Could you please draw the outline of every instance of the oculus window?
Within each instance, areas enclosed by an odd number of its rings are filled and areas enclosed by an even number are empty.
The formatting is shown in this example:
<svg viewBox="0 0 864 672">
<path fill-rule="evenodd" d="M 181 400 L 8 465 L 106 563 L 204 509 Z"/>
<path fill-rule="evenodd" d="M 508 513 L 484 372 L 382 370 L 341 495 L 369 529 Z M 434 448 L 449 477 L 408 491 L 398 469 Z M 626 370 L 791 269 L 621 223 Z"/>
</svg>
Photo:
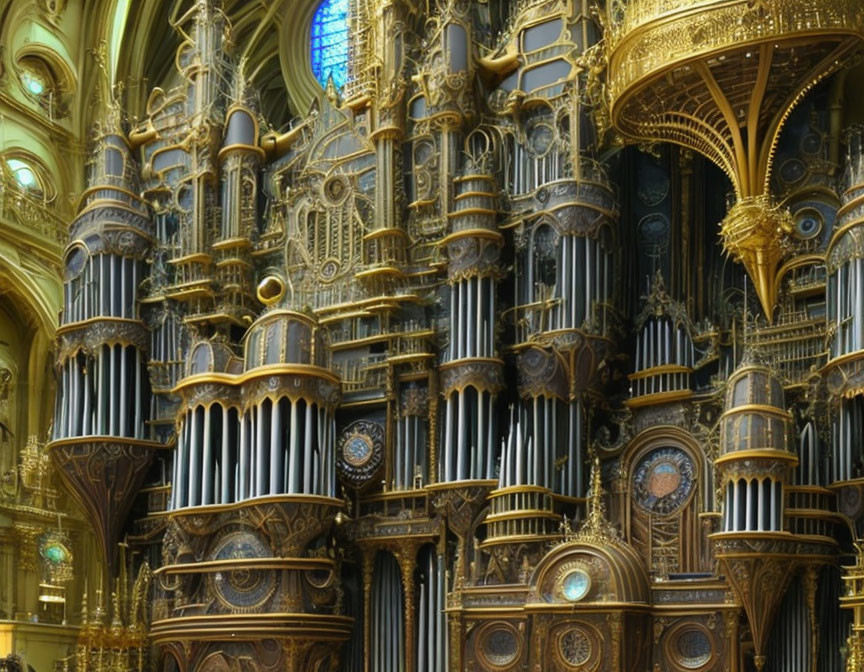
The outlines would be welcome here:
<svg viewBox="0 0 864 672">
<path fill-rule="evenodd" d="M 322 86 L 326 86 L 328 79 L 332 77 L 335 87 L 341 90 L 346 82 L 348 70 L 348 12 L 349 0 L 323 0 L 316 11 L 312 21 L 310 51 L 313 74 Z"/>
</svg>

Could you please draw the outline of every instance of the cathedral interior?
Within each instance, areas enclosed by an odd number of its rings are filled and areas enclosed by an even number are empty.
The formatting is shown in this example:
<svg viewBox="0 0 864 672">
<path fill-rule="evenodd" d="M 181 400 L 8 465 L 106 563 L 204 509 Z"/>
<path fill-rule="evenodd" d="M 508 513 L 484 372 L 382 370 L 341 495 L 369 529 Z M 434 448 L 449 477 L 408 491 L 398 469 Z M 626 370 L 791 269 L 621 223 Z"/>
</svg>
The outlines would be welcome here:
<svg viewBox="0 0 864 672">
<path fill-rule="evenodd" d="M 0 672 L 864 672 L 864 2 L 848 0 L 0 0 Z"/>
</svg>

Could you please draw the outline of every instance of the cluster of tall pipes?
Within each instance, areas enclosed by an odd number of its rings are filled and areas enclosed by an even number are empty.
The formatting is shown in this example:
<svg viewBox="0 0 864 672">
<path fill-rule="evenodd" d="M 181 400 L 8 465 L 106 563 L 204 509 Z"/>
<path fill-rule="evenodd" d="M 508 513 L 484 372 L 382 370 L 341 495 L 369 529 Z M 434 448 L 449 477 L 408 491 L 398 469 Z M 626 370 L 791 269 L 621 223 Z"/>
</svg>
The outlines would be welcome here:
<svg viewBox="0 0 864 672">
<path fill-rule="evenodd" d="M 405 669 L 405 629 L 403 589 L 400 567 L 392 554 L 385 552 L 380 552 L 376 555 L 372 581 L 370 610 L 371 622 L 371 643 L 370 652 L 371 672 L 397 672 Z M 426 633 L 420 632 L 420 640 L 426 639 Z"/>
<path fill-rule="evenodd" d="M 811 671 L 813 636 L 811 629 L 811 616 L 801 578 L 793 581 L 785 596 L 772 629 L 767 648 L 766 672 L 807 672 Z M 819 670 L 825 669 L 820 666 Z"/>
<path fill-rule="evenodd" d="M 455 390 L 446 398 L 445 409 L 445 423 L 443 429 L 443 445 L 450 448 L 444 454 L 442 480 L 449 481 L 493 479 L 497 459 L 496 450 L 496 398 L 493 393 L 480 390 L 470 384 L 462 389 Z"/>
<path fill-rule="evenodd" d="M 484 277 L 469 277 L 450 285 L 450 311 L 451 337 L 447 353 L 447 361 L 477 357 L 493 357 L 495 352 L 494 337 L 496 320 L 495 309 L 495 279 L 489 276 Z"/>
<path fill-rule="evenodd" d="M 518 409 L 511 406 L 509 434 L 502 444 L 502 456 L 499 477 L 499 489 L 519 485 L 535 485 L 567 495 L 573 486 L 576 476 L 569 467 L 576 461 L 576 442 L 570 443 L 562 433 L 563 423 L 559 421 L 559 408 L 563 419 L 566 413 L 566 406 L 556 397 L 539 396 L 521 402 Z M 556 464 L 563 455 L 558 453 L 567 453 L 566 468 L 556 473 Z"/>
<path fill-rule="evenodd" d="M 826 296 L 827 320 L 831 337 L 829 348 L 829 361 L 864 351 L 864 258 L 858 241 L 864 208 L 860 198 L 864 193 L 864 176 L 861 171 L 864 149 L 860 129 L 850 134 L 848 141 L 847 169 L 846 173 L 847 189 L 843 194 L 835 228 L 838 234 L 833 237 L 826 252 L 827 279 Z M 832 459 L 830 470 L 831 482 L 850 480 L 864 475 L 864 451 L 861 444 L 864 439 L 864 403 L 861 396 L 851 396 L 841 394 L 833 406 L 831 429 Z"/>
<path fill-rule="evenodd" d="M 428 461 L 428 447 L 427 422 L 425 418 L 416 414 L 406 414 L 397 416 L 395 426 L 395 449 L 393 473 L 393 482 L 395 490 L 402 490 L 413 489 L 428 483 L 429 466 Z"/>
<path fill-rule="evenodd" d="M 178 485 L 172 490 L 171 509 L 193 506 L 231 503 L 268 495 L 303 494 L 334 496 L 336 491 L 334 454 L 335 422 L 332 412 L 314 402 L 283 396 L 275 400 L 267 398 L 250 405 L 241 417 L 237 408 L 224 408 L 218 403 L 190 407 L 181 418 L 172 481 Z"/>
<path fill-rule="evenodd" d="M 491 244 L 479 231 L 489 230 L 489 236 L 498 237 L 493 191 L 494 180 L 485 175 L 471 175 L 455 179 L 458 193 L 455 198 L 456 208 L 452 215 L 453 236 L 466 238 L 465 246 L 478 252 L 466 267 L 458 258 L 451 261 L 450 296 L 450 341 L 446 355 L 447 365 L 471 367 L 476 360 L 487 360 L 487 366 L 500 366 L 495 356 L 497 258 L 500 252 L 500 239 Z M 473 382 L 453 388 L 445 397 L 442 442 L 444 452 L 441 470 L 441 480 L 452 481 L 494 479 L 497 459 L 497 396 L 495 391 Z M 483 251 L 492 248 L 495 261 L 491 262 Z"/>
<path fill-rule="evenodd" d="M 136 319 L 136 305 L 135 300 L 139 281 L 142 277 L 143 260 L 103 253 L 89 254 L 80 274 L 67 280 L 64 289 L 64 309 L 62 315 L 61 324 L 69 324 L 99 317 L 111 317 L 129 319 Z"/>
<path fill-rule="evenodd" d="M 726 483 L 726 496 L 723 514 L 723 532 L 783 531 L 783 483 L 773 478 L 740 478 Z"/>
<path fill-rule="evenodd" d="M 822 462 L 823 458 L 820 452 L 820 444 L 815 422 L 811 420 L 805 424 L 799 435 L 799 466 L 794 472 L 795 484 L 800 485 L 823 485 L 822 478 Z"/>
<path fill-rule="evenodd" d="M 136 346 L 116 343 L 103 343 L 89 353 L 80 351 L 60 362 L 59 392 L 55 409 L 54 439 L 87 436 L 116 436 L 140 439 L 147 438 L 145 422 L 148 418 L 149 394 L 148 376 L 142 353 Z"/>
<path fill-rule="evenodd" d="M 417 663 L 415 668 L 417 672 L 445 672 L 448 668 L 448 659 L 449 639 L 447 629 L 447 618 L 445 613 L 447 588 L 446 581 L 447 576 L 445 558 L 430 546 L 421 551 L 418 563 L 420 569 L 418 609 L 417 618 Z"/>
<path fill-rule="evenodd" d="M 656 318 L 649 318 L 637 335 L 635 365 L 637 371 L 668 365 L 678 365 L 692 368 L 695 360 L 695 351 L 693 343 L 688 332 L 682 324 L 674 325 L 671 317 L 664 315 Z"/>
<path fill-rule="evenodd" d="M 831 426 L 832 452 L 831 477 L 832 482 L 849 480 L 864 475 L 864 417 L 864 398 L 857 396 L 850 398 L 840 398 Z"/>
<path fill-rule="evenodd" d="M 146 337 L 145 326 L 136 319 L 136 298 L 143 262 L 140 255 L 147 247 L 149 222 L 146 218 L 146 207 L 135 198 L 129 185 L 131 164 L 118 148 L 127 146 L 122 138 L 111 133 L 101 138 L 96 155 L 91 186 L 79 220 L 72 227 L 74 239 L 66 255 L 67 275 L 64 291 L 64 307 L 60 334 L 71 343 L 62 349 L 57 365 L 59 376 L 59 392 L 56 398 L 53 439 L 87 436 L 113 436 L 146 439 L 150 393 L 145 350 L 137 343 Z M 126 245 L 115 252 L 107 252 L 107 241 L 96 242 L 92 250 L 83 242 L 115 232 L 118 228 L 129 234 Z M 132 216 L 127 216 L 128 224 L 104 224 L 100 214 L 104 209 L 106 221 L 113 222 L 116 216 L 112 210 L 117 202 L 126 204 Z M 105 321 L 96 344 L 91 343 L 92 324 Z"/>
</svg>

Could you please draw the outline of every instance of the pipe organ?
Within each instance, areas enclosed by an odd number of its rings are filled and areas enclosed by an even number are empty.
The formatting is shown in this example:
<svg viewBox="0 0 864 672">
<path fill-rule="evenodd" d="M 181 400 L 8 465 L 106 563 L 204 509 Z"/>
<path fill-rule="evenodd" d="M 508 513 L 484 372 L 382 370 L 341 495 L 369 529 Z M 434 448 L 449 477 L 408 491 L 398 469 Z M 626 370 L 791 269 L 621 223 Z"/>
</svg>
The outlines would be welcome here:
<svg viewBox="0 0 864 672">
<path fill-rule="evenodd" d="M 132 10 L 137 20 L 166 23 L 119 49 L 144 48 L 150 60 L 173 44 L 175 57 L 147 66 L 149 92 L 123 96 L 109 75 L 98 86 L 102 112 L 78 213 L 70 225 L 56 361 L 58 392 L 49 452 L 98 532 L 113 604 L 87 613 L 89 634 L 70 661 L 87 672 L 94 634 L 109 642 L 135 576 L 147 621 L 115 670 L 353 672 L 634 672 L 666 670 L 858 669 L 862 563 L 838 569 L 864 532 L 861 382 L 864 345 L 863 149 L 860 129 L 842 134 L 842 72 L 864 36 L 864 16 L 852 0 L 707 0 L 692 2 L 553 0 L 314 0 L 262 3 L 197 0 Z"/>
<path fill-rule="evenodd" d="M 671 300 L 664 287 L 662 275 L 658 272 L 644 309 L 637 321 L 637 331 L 635 347 L 635 372 L 629 375 L 632 384 L 630 405 L 644 405 L 676 398 L 687 398 L 691 393 L 691 375 L 696 367 L 696 352 L 692 336 L 693 328 L 683 306 Z"/>
</svg>

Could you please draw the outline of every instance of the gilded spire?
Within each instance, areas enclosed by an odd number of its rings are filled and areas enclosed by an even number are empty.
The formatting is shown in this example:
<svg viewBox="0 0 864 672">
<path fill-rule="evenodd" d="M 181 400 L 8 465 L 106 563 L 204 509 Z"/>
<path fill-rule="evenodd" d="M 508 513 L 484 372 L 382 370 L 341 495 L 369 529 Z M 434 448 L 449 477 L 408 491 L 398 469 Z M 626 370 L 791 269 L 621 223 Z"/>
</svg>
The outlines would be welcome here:
<svg viewBox="0 0 864 672">
<path fill-rule="evenodd" d="M 604 498 L 605 492 L 602 486 L 601 470 L 599 457 L 595 455 L 592 462 L 591 475 L 591 488 L 589 497 L 587 517 L 579 532 L 573 539 L 580 541 L 599 544 L 619 542 L 618 530 L 607 520 Z"/>
</svg>

